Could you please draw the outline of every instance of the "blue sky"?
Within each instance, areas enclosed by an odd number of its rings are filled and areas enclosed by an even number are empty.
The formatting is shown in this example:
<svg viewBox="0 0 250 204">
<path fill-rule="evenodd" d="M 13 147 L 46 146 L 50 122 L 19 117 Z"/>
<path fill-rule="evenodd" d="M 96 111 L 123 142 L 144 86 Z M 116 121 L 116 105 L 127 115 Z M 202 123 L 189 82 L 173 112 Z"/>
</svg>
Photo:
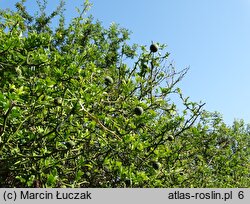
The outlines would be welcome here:
<svg viewBox="0 0 250 204">
<path fill-rule="evenodd" d="M 246 123 L 250 123 L 250 79 L 250 0 L 159 0 L 128 0 L 124 1 L 120 0 L 89 0 L 94 4 L 90 12 L 97 19 L 103 22 L 104 27 L 108 27 L 110 23 L 115 22 L 132 31 L 131 39 L 131 43 L 137 43 L 141 45 L 150 45 L 151 41 L 163 43 L 168 45 L 166 51 L 171 53 L 170 58 L 174 63 L 178 71 L 190 65 L 189 72 L 180 84 L 184 94 L 194 101 L 201 101 L 206 102 L 205 110 L 214 111 L 219 111 L 223 116 L 225 122 L 231 125 L 234 119 L 244 119 Z M 67 18 L 72 18 L 76 13 L 75 7 L 79 6 L 84 2 L 81 0 L 66 0 L 66 14 Z M 6 8 L 7 7 L 12 8 L 16 1 L 0 0 L 0 8 Z M 28 0 L 27 5 L 34 10 L 35 0 Z M 54 8 L 58 0 L 49 0 L 50 9 Z"/>
</svg>

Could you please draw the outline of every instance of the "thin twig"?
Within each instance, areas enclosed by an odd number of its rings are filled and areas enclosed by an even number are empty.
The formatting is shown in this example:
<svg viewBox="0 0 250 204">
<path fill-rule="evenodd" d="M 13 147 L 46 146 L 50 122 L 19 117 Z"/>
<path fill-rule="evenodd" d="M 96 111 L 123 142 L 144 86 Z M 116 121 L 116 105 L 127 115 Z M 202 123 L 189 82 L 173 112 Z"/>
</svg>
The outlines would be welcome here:
<svg viewBox="0 0 250 204">
<path fill-rule="evenodd" d="M 110 133 L 116 137 L 117 138 L 121 140 L 121 139 L 116 133 L 104 126 L 101 122 L 102 121 L 98 121 L 100 120 L 98 119 L 90 113 L 84 108 L 83 103 L 82 105 L 79 101 L 79 103 L 83 111 L 92 119 L 99 124 L 102 129 Z"/>
</svg>

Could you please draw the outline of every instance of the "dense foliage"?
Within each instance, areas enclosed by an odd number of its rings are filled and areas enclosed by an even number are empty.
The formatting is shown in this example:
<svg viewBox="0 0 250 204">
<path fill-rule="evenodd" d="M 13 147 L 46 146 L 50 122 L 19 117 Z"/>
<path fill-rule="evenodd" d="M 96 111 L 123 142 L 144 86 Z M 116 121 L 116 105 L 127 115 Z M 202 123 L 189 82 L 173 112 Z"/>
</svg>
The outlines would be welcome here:
<svg viewBox="0 0 250 204">
<path fill-rule="evenodd" d="M 250 187 L 249 157 L 250 129 L 241 121 L 237 121 L 231 126 L 227 126 L 218 113 L 210 113 L 203 110 L 204 104 L 193 102 L 183 95 L 178 85 L 188 69 L 177 72 L 172 63 L 168 61 L 169 53 L 164 51 L 165 46 L 155 42 L 150 46 L 128 45 L 129 32 L 115 24 L 106 29 L 101 24 L 85 14 L 90 5 L 86 0 L 84 7 L 68 26 L 65 25 L 62 2 L 55 11 L 48 15 L 45 11 L 47 1 L 39 2 L 40 12 L 34 16 L 27 12 L 24 0 L 16 4 L 16 11 L 1 10 L 0 19 L 0 187 Z M 51 23 L 55 17 L 59 17 L 59 23 L 56 28 Z M 170 100 L 178 97 L 183 106 L 178 108 L 175 100 Z"/>
</svg>

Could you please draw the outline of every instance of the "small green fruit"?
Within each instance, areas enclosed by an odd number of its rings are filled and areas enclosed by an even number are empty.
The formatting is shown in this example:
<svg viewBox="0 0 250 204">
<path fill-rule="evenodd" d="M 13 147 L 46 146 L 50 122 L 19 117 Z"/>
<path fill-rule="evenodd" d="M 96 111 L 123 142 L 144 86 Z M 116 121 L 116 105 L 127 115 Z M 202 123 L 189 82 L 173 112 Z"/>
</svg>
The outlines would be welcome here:
<svg viewBox="0 0 250 204">
<path fill-rule="evenodd" d="M 137 115 L 142 115 L 143 113 L 144 112 L 142 107 L 139 106 L 134 109 L 134 113 Z"/>
<path fill-rule="evenodd" d="M 156 170 L 158 170 L 160 167 L 160 163 L 155 161 L 152 161 L 152 167 Z"/>
<path fill-rule="evenodd" d="M 155 44 L 151 44 L 150 49 L 150 51 L 155 53 L 156 52 L 158 51 L 158 46 Z"/>
<path fill-rule="evenodd" d="M 74 147 L 75 146 L 75 142 L 71 141 L 67 141 L 65 144 L 67 147 L 68 148 Z"/>
<path fill-rule="evenodd" d="M 167 141 L 173 141 L 174 139 L 175 138 L 171 135 L 169 135 L 167 139 L 169 140 Z"/>
<path fill-rule="evenodd" d="M 54 99 L 55 106 L 56 105 L 61 105 L 62 103 L 62 98 L 58 97 Z"/>
<path fill-rule="evenodd" d="M 113 83 L 113 79 L 109 76 L 106 76 L 104 80 L 105 80 L 105 83 L 107 86 L 112 84 Z"/>
</svg>

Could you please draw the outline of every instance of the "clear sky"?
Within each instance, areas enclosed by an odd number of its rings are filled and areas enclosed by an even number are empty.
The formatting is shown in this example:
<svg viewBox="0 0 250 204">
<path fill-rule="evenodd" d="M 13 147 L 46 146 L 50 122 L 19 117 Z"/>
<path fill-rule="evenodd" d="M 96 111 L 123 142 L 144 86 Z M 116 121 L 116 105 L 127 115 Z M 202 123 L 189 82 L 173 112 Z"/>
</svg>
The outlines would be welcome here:
<svg viewBox="0 0 250 204">
<path fill-rule="evenodd" d="M 174 60 L 177 69 L 180 70 L 190 65 L 190 70 L 180 85 L 183 91 L 184 95 L 189 96 L 194 101 L 201 101 L 206 102 L 205 110 L 214 111 L 219 111 L 223 116 L 225 122 L 231 125 L 234 119 L 244 119 L 246 123 L 250 123 L 250 28 L 250 0 L 145 0 L 89 0 L 94 4 L 90 12 L 97 19 L 103 22 L 104 27 L 108 27 L 110 23 L 115 22 L 132 31 L 131 39 L 131 43 L 137 43 L 143 45 L 148 45 L 153 41 L 168 44 L 167 51 L 171 53 L 170 59 Z M 75 7 L 83 4 L 83 0 L 66 0 L 66 18 L 72 18 L 76 13 Z M 0 0 L 0 8 L 12 8 L 16 0 L 11 1 L 7 0 Z M 33 11 L 36 0 L 27 0 L 27 4 Z M 48 0 L 51 9 L 54 8 L 58 0 Z"/>
</svg>

